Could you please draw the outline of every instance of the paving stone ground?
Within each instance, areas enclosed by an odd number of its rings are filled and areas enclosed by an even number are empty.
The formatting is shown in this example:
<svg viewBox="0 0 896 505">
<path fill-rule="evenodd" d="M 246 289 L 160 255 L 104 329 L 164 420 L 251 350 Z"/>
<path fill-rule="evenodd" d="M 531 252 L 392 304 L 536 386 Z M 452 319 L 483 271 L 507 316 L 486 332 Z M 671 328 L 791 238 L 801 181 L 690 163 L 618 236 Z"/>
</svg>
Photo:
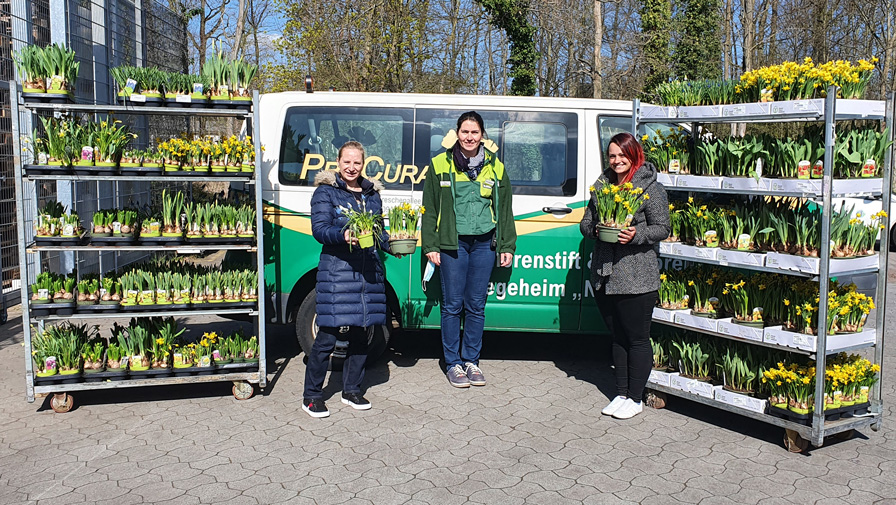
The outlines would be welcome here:
<svg viewBox="0 0 896 505">
<path fill-rule="evenodd" d="M 481 364 L 490 384 L 484 388 L 456 389 L 449 387 L 439 366 L 440 346 L 436 332 L 408 333 L 395 338 L 388 352 L 368 371 L 366 388 L 374 409 L 358 412 L 339 402 L 340 374 L 332 374 L 326 385 L 331 417 L 312 420 L 299 407 L 305 365 L 288 328 L 272 327 L 269 331 L 270 386 L 247 402 L 233 399 L 230 383 L 76 392 L 76 409 L 66 414 L 54 414 L 45 402 L 25 402 L 21 318 L 14 308 L 8 324 L 0 328 L 0 482 L 0 504 L 74 504 L 123 505 L 149 503 L 173 505 L 216 504 L 534 504 L 780 504 L 882 504 L 896 501 L 896 436 L 890 420 L 896 385 L 896 347 L 890 344 L 886 352 L 883 386 L 886 418 L 880 431 L 863 430 L 850 440 L 830 441 L 806 454 L 790 454 L 782 448 L 782 429 L 675 398 L 665 410 L 648 409 L 632 420 L 618 421 L 599 414 L 613 393 L 606 342 L 579 336 L 487 335 Z M 240 323 L 208 317 L 201 321 L 220 332 Z M 887 340 L 892 340 L 896 311 L 890 311 Z M 890 284 L 888 308 L 894 307 L 896 284 Z"/>
</svg>

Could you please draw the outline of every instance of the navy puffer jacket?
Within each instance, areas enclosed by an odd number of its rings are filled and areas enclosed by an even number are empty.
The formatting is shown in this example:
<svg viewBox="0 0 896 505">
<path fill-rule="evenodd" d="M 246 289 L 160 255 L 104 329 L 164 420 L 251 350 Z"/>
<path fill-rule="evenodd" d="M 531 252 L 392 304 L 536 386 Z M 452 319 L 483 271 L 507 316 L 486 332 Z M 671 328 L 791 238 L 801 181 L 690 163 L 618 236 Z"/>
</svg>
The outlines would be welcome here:
<svg viewBox="0 0 896 505">
<path fill-rule="evenodd" d="M 340 207 L 360 210 L 359 204 L 338 173 L 331 171 L 322 171 L 315 178 L 316 189 L 311 200 L 311 214 L 312 234 L 323 246 L 317 273 L 316 296 L 317 325 L 330 327 L 351 326 L 367 327 L 386 324 L 387 305 L 383 267 L 377 247 L 388 252 L 388 233 L 384 232 L 375 248 L 363 249 L 357 246 L 349 247 L 344 238 L 344 231 L 347 221 Z M 382 184 L 377 180 L 359 179 L 362 187 L 362 200 L 367 210 L 382 215 L 382 201 L 379 194 Z"/>
</svg>

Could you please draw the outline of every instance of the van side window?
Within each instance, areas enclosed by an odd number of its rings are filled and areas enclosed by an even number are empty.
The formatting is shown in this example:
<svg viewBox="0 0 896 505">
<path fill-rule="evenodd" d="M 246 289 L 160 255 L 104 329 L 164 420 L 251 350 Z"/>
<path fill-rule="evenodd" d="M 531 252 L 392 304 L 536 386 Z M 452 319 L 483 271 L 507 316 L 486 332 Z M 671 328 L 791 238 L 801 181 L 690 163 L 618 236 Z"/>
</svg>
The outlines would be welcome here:
<svg viewBox="0 0 896 505">
<path fill-rule="evenodd" d="M 279 160 L 279 180 L 283 185 L 312 186 L 315 174 L 324 169 L 336 169 L 337 150 L 346 142 L 353 139 L 364 145 L 366 157 L 365 177 L 382 180 L 389 189 L 410 188 L 413 177 L 403 166 L 406 159 L 410 163 L 413 120 L 413 111 L 406 109 L 345 107 L 290 107 L 287 111 L 284 123 Z"/>
<path fill-rule="evenodd" d="M 476 110 L 483 118 L 488 137 L 499 145 L 497 156 L 503 163 L 510 179 L 514 194 L 567 196 L 576 194 L 578 140 L 577 115 L 573 113 L 494 111 Z M 456 118 L 465 111 L 417 109 L 417 152 L 420 159 L 428 152 L 429 159 L 446 150 L 440 144 L 446 133 L 456 127 Z M 417 164 L 429 164 L 429 160 L 418 159 Z"/>
</svg>

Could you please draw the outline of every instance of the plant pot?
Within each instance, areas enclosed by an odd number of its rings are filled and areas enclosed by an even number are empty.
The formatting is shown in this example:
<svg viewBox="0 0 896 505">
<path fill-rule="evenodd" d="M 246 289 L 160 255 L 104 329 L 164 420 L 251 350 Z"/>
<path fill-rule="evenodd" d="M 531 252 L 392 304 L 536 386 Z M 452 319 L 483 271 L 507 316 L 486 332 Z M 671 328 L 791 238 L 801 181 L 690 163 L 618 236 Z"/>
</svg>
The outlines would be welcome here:
<svg viewBox="0 0 896 505">
<path fill-rule="evenodd" d="M 398 254 L 407 255 L 415 253 L 417 240 L 412 238 L 413 239 L 398 239 L 390 240 L 390 249 L 393 254 Z"/>
<path fill-rule="evenodd" d="M 602 242 L 611 243 L 618 243 L 618 236 L 622 229 L 600 225 L 597 225 L 598 231 L 598 240 Z"/>
<path fill-rule="evenodd" d="M 363 249 L 369 248 L 373 247 L 374 243 L 374 239 L 372 233 L 368 232 L 369 233 L 362 233 L 358 235 L 359 246 Z"/>
<path fill-rule="evenodd" d="M 765 326 L 765 322 L 761 320 L 759 321 L 745 321 L 739 320 L 735 318 L 731 318 L 733 323 L 745 326 L 757 328 L 762 328 Z"/>
</svg>

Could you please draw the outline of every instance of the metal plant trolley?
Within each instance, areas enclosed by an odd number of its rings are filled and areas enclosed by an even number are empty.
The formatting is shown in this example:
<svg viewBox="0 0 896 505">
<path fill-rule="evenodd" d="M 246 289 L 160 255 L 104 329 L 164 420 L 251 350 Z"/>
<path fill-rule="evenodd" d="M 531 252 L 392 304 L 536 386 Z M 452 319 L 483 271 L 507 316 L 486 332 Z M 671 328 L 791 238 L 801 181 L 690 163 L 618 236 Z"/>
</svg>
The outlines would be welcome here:
<svg viewBox="0 0 896 505">
<path fill-rule="evenodd" d="M 704 176 L 667 176 L 659 178 L 667 190 L 693 192 L 805 198 L 820 203 L 822 210 L 820 244 L 830 244 L 832 198 L 882 196 L 882 210 L 890 215 L 894 146 L 888 149 L 881 167 L 881 178 L 869 180 L 833 180 L 835 127 L 838 121 L 859 120 L 884 121 L 889 128 L 889 141 L 894 139 L 893 119 L 896 115 L 896 94 L 890 94 L 886 101 L 836 99 L 837 89 L 831 86 L 825 99 L 707 106 L 662 107 L 634 102 L 632 131 L 637 132 L 641 123 L 692 123 L 691 136 L 697 136 L 700 123 L 776 122 L 824 121 L 824 178 L 796 181 L 792 184 L 753 184 L 743 178 Z M 663 243 L 660 248 L 660 257 L 808 278 L 819 282 L 820 300 L 827 300 L 829 285 L 824 280 L 837 276 L 873 273 L 877 274 L 875 326 L 867 342 L 842 345 L 826 331 L 827 303 L 819 303 L 818 331 L 808 346 L 791 347 L 774 343 L 773 339 L 750 339 L 734 337 L 730 333 L 684 324 L 679 320 L 660 317 L 655 310 L 653 322 L 694 331 L 707 335 L 809 356 L 816 361 L 814 408 L 808 425 L 748 409 L 654 382 L 647 383 L 647 389 L 697 402 L 788 429 L 788 439 L 798 444 L 801 438 L 815 446 L 822 446 L 825 437 L 834 435 L 849 436 L 852 430 L 870 426 L 875 432 L 879 429 L 883 411 L 880 380 L 870 389 L 870 414 L 831 421 L 825 421 L 824 407 L 825 367 L 829 355 L 873 347 L 873 363 L 883 364 L 887 268 L 887 247 L 889 243 L 889 226 L 884 226 L 880 235 L 881 250 L 873 257 L 837 261 L 837 267 L 833 269 L 830 247 L 821 247 L 816 268 L 808 272 L 783 268 L 779 265 L 755 264 L 735 261 L 721 251 L 702 258 L 673 244 Z"/>
<path fill-rule="evenodd" d="M 259 142 L 258 91 L 254 92 L 251 111 L 230 109 L 157 107 L 153 106 L 27 103 L 22 101 L 20 84 L 10 80 L 10 89 L 15 90 L 11 104 L 12 132 L 13 137 L 18 232 L 18 249 L 22 281 L 21 285 L 25 355 L 25 377 L 27 402 L 34 402 L 35 398 L 52 395 L 50 406 L 57 412 L 66 412 L 73 407 L 72 392 L 104 389 L 232 381 L 234 398 L 248 400 L 254 393 L 254 386 L 266 387 L 265 315 L 263 268 L 263 208 L 259 174 L 261 147 Z M 254 243 L 230 245 L 185 244 L 181 245 L 108 245 L 38 246 L 33 243 L 31 233 L 25 230 L 25 193 L 35 182 L 43 180 L 93 181 L 200 182 L 241 182 L 252 188 L 256 213 L 256 238 Z M 251 176 L 205 175 L 177 176 L 164 174 L 136 176 L 82 174 L 25 176 L 20 141 L 22 133 L 19 119 L 20 111 L 78 112 L 96 114 L 165 115 L 238 118 L 250 122 L 246 130 L 252 132 L 256 155 L 255 170 Z M 116 251 L 155 251 L 182 254 L 196 254 L 206 251 L 242 251 L 254 254 L 258 279 L 259 302 L 255 308 L 217 308 L 213 306 L 186 310 L 75 314 L 67 316 L 50 315 L 39 317 L 31 316 L 29 286 L 28 255 L 52 250 L 89 252 Z M 258 371 L 238 371 L 199 375 L 147 378 L 130 378 L 116 381 L 82 382 L 70 384 L 36 385 L 32 358 L 32 323 L 42 330 L 45 322 L 85 319 L 128 319 L 134 317 L 171 316 L 183 317 L 204 315 L 241 315 L 251 317 L 258 340 Z M 31 203 L 33 214 L 38 204 L 34 199 Z"/>
</svg>

